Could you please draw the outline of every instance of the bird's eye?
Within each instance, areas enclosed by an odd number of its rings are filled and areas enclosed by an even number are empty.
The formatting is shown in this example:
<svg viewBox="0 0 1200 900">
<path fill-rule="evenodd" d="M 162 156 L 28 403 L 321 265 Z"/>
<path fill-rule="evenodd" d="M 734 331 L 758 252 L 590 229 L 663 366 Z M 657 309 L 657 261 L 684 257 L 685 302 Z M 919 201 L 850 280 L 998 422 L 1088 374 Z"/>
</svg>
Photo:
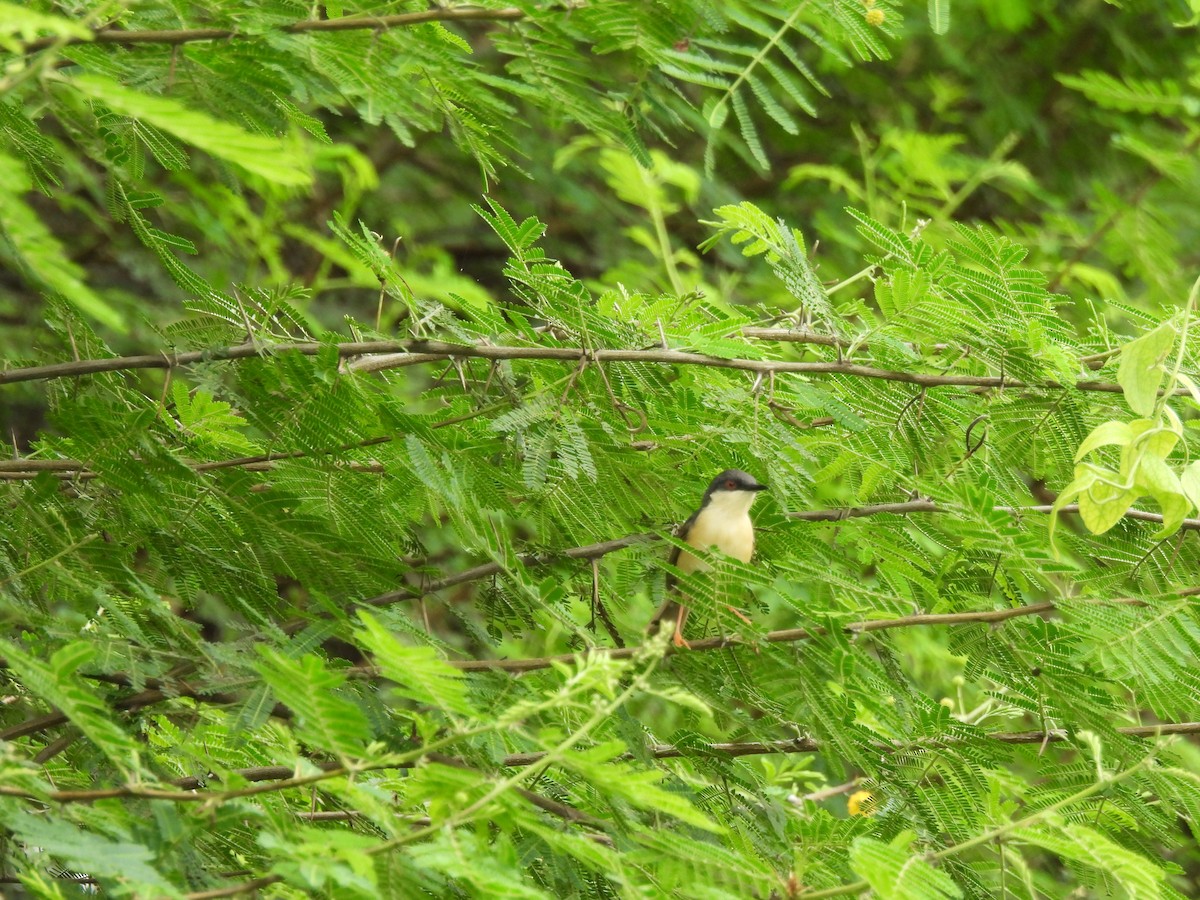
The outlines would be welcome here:
<svg viewBox="0 0 1200 900">
<path fill-rule="evenodd" d="M 736 482 L 731 479 L 726 481 L 725 486 L 727 490 L 732 490 L 736 488 Z"/>
</svg>

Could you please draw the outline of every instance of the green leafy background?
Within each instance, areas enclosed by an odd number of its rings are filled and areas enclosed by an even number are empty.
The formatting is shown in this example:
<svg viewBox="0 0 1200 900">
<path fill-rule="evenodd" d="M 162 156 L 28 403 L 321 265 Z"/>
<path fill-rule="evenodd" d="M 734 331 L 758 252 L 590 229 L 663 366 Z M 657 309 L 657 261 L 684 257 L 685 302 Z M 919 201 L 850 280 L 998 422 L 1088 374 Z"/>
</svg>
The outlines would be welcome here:
<svg viewBox="0 0 1200 900">
<path fill-rule="evenodd" d="M 812 0 L 427 5 L 189 0 L 166 4 L 37 1 L 0 5 L 0 422 L 13 449 L 0 474 L 0 880 L 32 896 L 304 897 L 1191 897 L 1200 893 L 1200 666 L 1197 276 L 1200 84 L 1195 4 L 1145 11 L 1098 3 Z M 755 507 L 757 557 L 688 578 L 690 651 L 643 633 L 664 592 L 671 534 L 718 470 L 742 467 L 770 486 Z"/>
</svg>

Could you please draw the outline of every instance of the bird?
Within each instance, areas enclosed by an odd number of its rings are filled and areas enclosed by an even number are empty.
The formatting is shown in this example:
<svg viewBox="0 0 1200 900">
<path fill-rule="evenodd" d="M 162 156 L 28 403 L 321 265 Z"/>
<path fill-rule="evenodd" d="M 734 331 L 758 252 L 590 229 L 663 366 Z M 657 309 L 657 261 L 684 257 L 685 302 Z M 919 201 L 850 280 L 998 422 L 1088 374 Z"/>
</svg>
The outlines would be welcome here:
<svg viewBox="0 0 1200 900">
<path fill-rule="evenodd" d="M 713 548 L 744 563 L 749 562 L 754 551 L 754 529 L 749 510 L 758 493 L 767 488 L 751 475 L 738 469 L 727 469 L 713 479 L 704 494 L 699 509 L 676 530 L 676 536 L 690 546 L 700 551 L 707 551 Z M 676 598 L 677 588 L 675 576 L 667 574 L 668 596 L 651 620 L 647 630 L 652 633 L 668 622 L 674 622 L 673 644 L 680 648 L 689 646 L 681 632 L 690 610 Z M 670 557 L 671 564 L 686 574 L 708 570 L 709 566 L 700 558 L 676 546 Z"/>
</svg>

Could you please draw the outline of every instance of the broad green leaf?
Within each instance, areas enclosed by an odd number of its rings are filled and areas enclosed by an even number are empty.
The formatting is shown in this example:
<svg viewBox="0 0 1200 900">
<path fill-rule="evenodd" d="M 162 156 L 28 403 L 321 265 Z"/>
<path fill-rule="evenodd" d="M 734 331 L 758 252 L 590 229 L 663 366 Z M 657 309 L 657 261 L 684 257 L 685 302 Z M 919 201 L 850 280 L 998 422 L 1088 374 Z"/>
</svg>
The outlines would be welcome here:
<svg viewBox="0 0 1200 900">
<path fill-rule="evenodd" d="M 1150 332 L 1127 344 L 1121 350 L 1118 378 L 1128 404 L 1135 413 L 1144 416 L 1153 414 L 1164 372 L 1162 366 L 1175 341 L 1175 328 L 1171 322 L 1164 322 Z"/>
<path fill-rule="evenodd" d="M 1191 502 L 1194 507 L 1200 509 L 1200 460 L 1196 460 L 1186 466 L 1180 475 L 1180 485 L 1185 495 Z"/>
<path fill-rule="evenodd" d="M 462 672 L 449 665 L 431 647 L 412 647 L 403 645 L 368 612 L 360 610 L 359 617 L 365 627 L 356 631 L 356 636 L 361 645 L 373 654 L 384 675 L 392 682 L 396 693 L 417 702 L 459 715 L 469 717 L 477 714 L 467 697 L 467 683 Z"/>
<path fill-rule="evenodd" d="M 1192 502 L 1185 493 L 1178 475 L 1162 460 L 1155 456 L 1147 454 L 1140 460 L 1136 474 L 1136 485 L 1142 492 L 1150 494 L 1160 506 L 1164 519 L 1162 528 L 1156 536 L 1161 539 L 1175 532 L 1193 506 Z"/>
<path fill-rule="evenodd" d="M 1094 534 L 1102 534 L 1112 528 L 1124 515 L 1132 505 L 1137 496 L 1135 491 L 1122 488 L 1098 477 L 1086 490 L 1080 493 L 1078 502 L 1081 518 L 1088 529 Z M 1112 481 L 1120 481 L 1116 472 L 1108 474 Z"/>
<path fill-rule="evenodd" d="M 1084 464 L 1075 466 L 1075 477 L 1057 496 L 1051 510 L 1048 526 L 1048 538 L 1052 548 L 1057 552 L 1055 537 L 1059 513 L 1066 506 L 1082 493 L 1090 488 L 1096 481 L 1099 476 L 1094 466 Z"/>
<path fill-rule="evenodd" d="M 298 186 L 311 184 L 312 176 L 297 144 L 247 131 L 236 125 L 216 119 L 205 113 L 192 109 L 169 97 L 149 95 L 129 88 L 113 80 L 94 74 L 81 74 L 71 78 L 70 83 L 81 92 L 117 113 L 144 121 L 166 133 L 217 158 L 240 167 L 268 181 L 283 185 Z"/>
<path fill-rule="evenodd" d="M 1130 427 L 1127 423 L 1119 421 L 1110 421 L 1097 426 L 1080 445 L 1073 459 L 1077 462 L 1089 453 L 1101 446 L 1113 445 L 1126 446 L 1133 440 L 1134 434 Z"/>
<path fill-rule="evenodd" d="M 1160 423 L 1147 419 L 1138 419 L 1127 423 L 1132 437 L 1128 450 L 1130 457 L 1139 457 L 1144 453 L 1164 460 L 1177 445 L 1182 428 L 1178 431 L 1168 427 L 1163 427 Z"/>
<path fill-rule="evenodd" d="M 1200 405 L 1200 386 L 1189 376 L 1181 372 L 1176 376 L 1180 385 L 1188 391 L 1191 398 L 1197 405 Z"/>
</svg>

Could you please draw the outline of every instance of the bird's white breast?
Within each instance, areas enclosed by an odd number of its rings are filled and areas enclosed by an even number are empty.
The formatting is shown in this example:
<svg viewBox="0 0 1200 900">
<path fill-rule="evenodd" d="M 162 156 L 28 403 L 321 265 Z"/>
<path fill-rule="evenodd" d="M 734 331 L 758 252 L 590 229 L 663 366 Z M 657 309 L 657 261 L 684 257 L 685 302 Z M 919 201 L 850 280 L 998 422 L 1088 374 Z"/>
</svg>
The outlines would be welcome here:
<svg viewBox="0 0 1200 900">
<path fill-rule="evenodd" d="M 744 562 L 749 562 L 753 554 L 754 544 L 753 523 L 749 516 L 749 509 L 755 497 L 754 492 L 742 491 L 715 493 L 693 523 L 685 539 L 687 543 L 701 550 L 710 550 L 714 548 L 727 555 Z M 685 572 L 701 571 L 709 567 L 691 554 L 681 552 L 677 566 Z"/>
</svg>

